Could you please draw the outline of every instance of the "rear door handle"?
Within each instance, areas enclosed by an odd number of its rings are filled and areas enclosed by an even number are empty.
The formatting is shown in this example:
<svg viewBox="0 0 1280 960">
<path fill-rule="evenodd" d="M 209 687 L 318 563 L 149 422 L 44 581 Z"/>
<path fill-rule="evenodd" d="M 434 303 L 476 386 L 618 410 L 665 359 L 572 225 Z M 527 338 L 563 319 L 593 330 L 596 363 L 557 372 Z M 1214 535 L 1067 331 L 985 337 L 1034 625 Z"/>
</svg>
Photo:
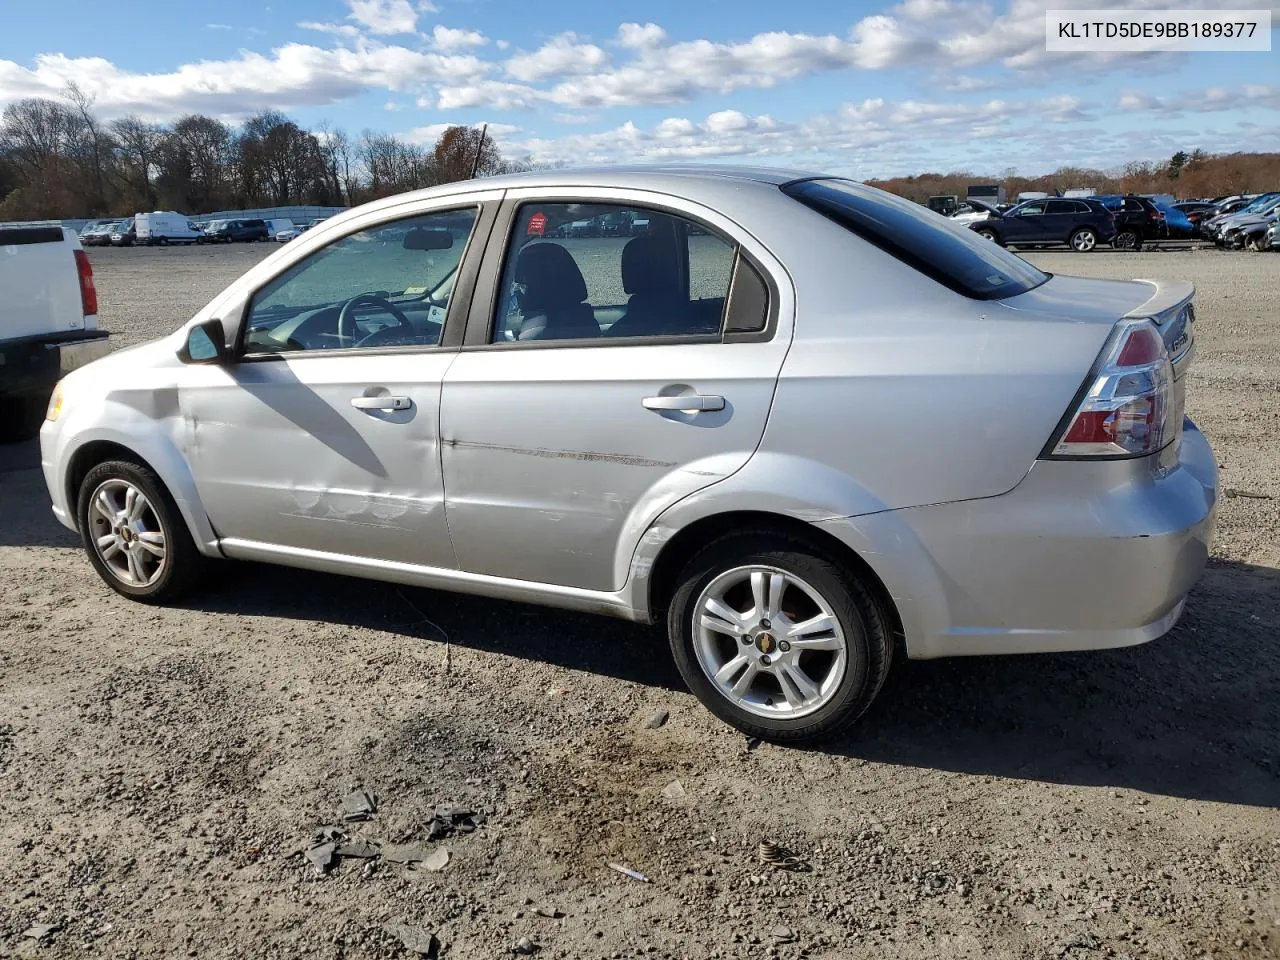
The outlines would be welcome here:
<svg viewBox="0 0 1280 960">
<path fill-rule="evenodd" d="M 718 411 L 723 410 L 726 402 L 724 396 L 708 395 L 677 395 L 673 396 L 658 396 L 646 397 L 641 400 L 644 408 L 657 411 L 681 411 L 685 412 Z"/>
<path fill-rule="evenodd" d="M 412 406 L 412 401 L 409 397 L 399 396 L 360 396 L 351 398 L 350 402 L 353 408 L 364 410 L 406 410 Z"/>
</svg>

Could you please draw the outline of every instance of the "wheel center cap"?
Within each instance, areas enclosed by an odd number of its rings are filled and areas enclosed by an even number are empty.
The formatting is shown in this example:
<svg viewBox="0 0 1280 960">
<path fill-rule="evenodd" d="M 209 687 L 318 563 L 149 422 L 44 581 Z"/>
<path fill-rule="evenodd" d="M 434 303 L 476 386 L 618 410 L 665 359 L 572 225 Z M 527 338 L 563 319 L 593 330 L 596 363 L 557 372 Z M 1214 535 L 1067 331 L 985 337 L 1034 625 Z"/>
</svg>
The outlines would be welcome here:
<svg viewBox="0 0 1280 960">
<path fill-rule="evenodd" d="M 756 641 L 756 646 L 759 651 L 764 654 L 772 654 L 777 647 L 777 643 L 774 637 L 768 632 L 757 634 Z"/>
<path fill-rule="evenodd" d="M 127 544 L 131 543 L 134 538 L 134 532 L 127 526 L 123 526 L 120 531 L 120 538 Z"/>
</svg>

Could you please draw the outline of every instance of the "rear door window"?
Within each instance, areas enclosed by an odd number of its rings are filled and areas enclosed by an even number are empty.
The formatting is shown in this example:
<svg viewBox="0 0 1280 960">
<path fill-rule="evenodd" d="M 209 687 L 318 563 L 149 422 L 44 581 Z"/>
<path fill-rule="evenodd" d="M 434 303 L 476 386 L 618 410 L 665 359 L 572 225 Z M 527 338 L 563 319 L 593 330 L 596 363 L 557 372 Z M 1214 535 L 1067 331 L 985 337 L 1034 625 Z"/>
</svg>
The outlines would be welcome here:
<svg viewBox="0 0 1280 960">
<path fill-rule="evenodd" d="M 783 184 L 783 192 L 927 276 L 957 292 L 975 299 L 997 299 L 1018 295 L 1047 281 L 1049 276 L 1021 258 L 964 227 L 955 225 L 920 205 L 854 181 L 835 179 L 812 179 Z"/>
</svg>

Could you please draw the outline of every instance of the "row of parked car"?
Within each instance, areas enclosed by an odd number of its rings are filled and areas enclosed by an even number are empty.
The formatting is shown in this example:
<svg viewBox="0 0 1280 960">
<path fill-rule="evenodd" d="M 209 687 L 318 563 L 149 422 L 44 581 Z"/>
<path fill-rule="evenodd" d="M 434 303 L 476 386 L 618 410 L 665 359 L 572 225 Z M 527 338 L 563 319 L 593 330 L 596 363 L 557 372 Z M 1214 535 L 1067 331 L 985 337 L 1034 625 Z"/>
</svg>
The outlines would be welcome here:
<svg viewBox="0 0 1280 960">
<path fill-rule="evenodd" d="M 1257 251 L 1280 250 L 1280 192 L 1271 192 L 1253 196 L 1234 197 L 1211 217 L 1203 220 L 1200 226 L 1201 235 L 1220 247 L 1230 249 L 1247 249 Z"/>
<path fill-rule="evenodd" d="M 1275 225 L 1280 193 L 1259 195 L 1168 202 L 1162 198 L 1132 195 L 1107 195 L 1079 198 L 1042 198 L 1011 205 L 991 205 L 972 199 L 960 205 L 950 217 L 988 239 L 1001 245 L 1036 246 L 1064 244 L 1079 252 L 1087 252 L 1102 244 L 1125 250 L 1139 250 L 1146 243 L 1164 240 L 1210 239 L 1220 246 L 1271 250 L 1277 232 L 1268 230 Z"/>
<path fill-rule="evenodd" d="M 285 218 L 269 219 L 256 218 L 201 220 L 190 220 L 182 214 L 160 211 L 152 213 L 144 213 L 120 220 L 92 220 L 81 229 L 80 240 L 83 246 L 118 246 L 250 242 L 274 240 L 287 243 L 326 218 L 316 218 L 300 226 Z"/>
</svg>

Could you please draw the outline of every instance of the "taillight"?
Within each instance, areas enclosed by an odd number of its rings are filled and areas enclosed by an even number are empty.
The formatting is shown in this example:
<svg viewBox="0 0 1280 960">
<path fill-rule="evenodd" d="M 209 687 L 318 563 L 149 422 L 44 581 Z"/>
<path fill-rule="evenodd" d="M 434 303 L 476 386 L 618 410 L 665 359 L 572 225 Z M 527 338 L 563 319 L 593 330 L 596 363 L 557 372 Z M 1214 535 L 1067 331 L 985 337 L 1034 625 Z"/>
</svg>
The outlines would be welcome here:
<svg viewBox="0 0 1280 960">
<path fill-rule="evenodd" d="M 1138 457 L 1157 452 L 1174 438 L 1174 424 L 1169 423 L 1173 371 L 1165 344 L 1157 327 L 1148 319 L 1121 321 L 1103 351 L 1103 360 L 1078 407 L 1048 452 L 1048 456 L 1072 458 Z"/>
<path fill-rule="evenodd" d="M 95 316 L 98 311 L 98 307 L 95 284 L 91 265 L 86 253 L 82 250 L 75 250 L 74 254 L 77 267 L 82 305 L 82 312 L 84 316 Z"/>
</svg>

